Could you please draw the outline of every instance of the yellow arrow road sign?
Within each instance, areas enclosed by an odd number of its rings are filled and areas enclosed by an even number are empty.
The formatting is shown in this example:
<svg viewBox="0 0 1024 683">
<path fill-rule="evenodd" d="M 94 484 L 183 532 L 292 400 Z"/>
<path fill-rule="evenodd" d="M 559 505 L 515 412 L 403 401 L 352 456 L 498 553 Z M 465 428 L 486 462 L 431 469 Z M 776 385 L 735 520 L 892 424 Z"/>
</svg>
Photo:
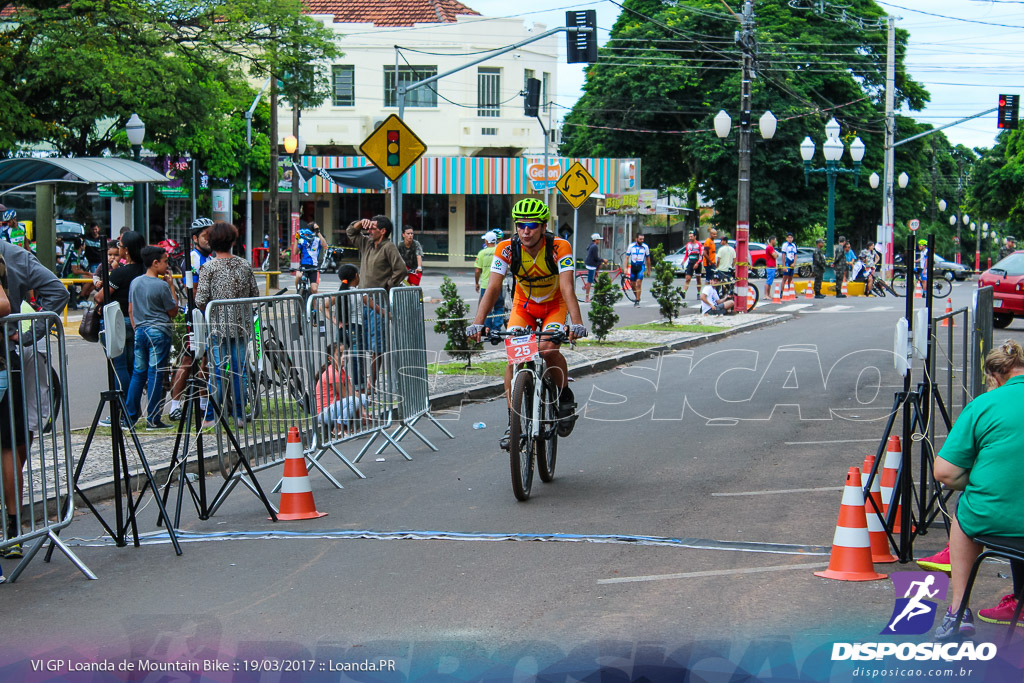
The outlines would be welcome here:
<svg viewBox="0 0 1024 683">
<path fill-rule="evenodd" d="M 580 162 L 576 161 L 558 180 L 557 185 L 560 192 L 573 207 L 578 209 L 598 187 L 598 183 Z"/>
<path fill-rule="evenodd" d="M 379 127 L 365 139 L 358 150 L 393 182 L 406 172 L 427 150 L 425 143 L 395 114 L 391 114 Z"/>
</svg>

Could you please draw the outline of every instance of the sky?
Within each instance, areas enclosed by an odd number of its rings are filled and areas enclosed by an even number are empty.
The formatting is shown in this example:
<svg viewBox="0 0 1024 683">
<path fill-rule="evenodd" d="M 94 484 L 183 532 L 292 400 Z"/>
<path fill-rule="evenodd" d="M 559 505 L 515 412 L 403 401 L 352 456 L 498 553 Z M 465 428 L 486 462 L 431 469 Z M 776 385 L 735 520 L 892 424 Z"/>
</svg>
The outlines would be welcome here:
<svg viewBox="0 0 1024 683">
<path fill-rule="evenodd" d="M 910 32 L 910 39 L 906 64 L 910 76 L 924 85 L 931 95 L 931 103 L 921 112 L 902 112 L 918 120 L 940 126 L 996 106 L 999 93 L 1024 93 L 1024 74 L 1021 67 L 1024 62 L 1024 0 L 895 0 L 891 3 L 876 0 L 883 9 L 897 17 L 897 26 Z M 552 7 L 551 0 L 463 0 L 464 4 L 486 16 L 517 16 L 529 23 L 544 23 L 549 28 L 564 24 L 565 12 L 571 10 L 596 9 L 599 41 L 603 45 L 620 11 L 619 6 L 608 1 Z M 945 130 L 945 134 L 953 143 L 974 147 L 991 147 L 997 132 L 995 112 Z M 570 108 L 583 92 L 583 65 L 563 64 L 559 68 L 556 102 Z M 736 12 L 740 9 L 740 0 L 727 0 Z M 832 0 L 831 5 L 842 8 L 843 2 Z M 517 8 L 516 15 L 509 14 L 510 4 Z"/>
</svg>

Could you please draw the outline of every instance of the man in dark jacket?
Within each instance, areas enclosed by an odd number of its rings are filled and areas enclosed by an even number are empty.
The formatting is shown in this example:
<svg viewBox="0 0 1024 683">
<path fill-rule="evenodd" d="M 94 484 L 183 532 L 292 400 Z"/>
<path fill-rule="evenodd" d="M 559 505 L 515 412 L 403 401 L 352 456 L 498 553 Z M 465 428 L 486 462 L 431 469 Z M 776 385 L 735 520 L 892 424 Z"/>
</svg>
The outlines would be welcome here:
<svg viewBox="0 0 1024 683">
<path fill-rule="evenodd" d="M 999 261 L 1008 256 L 1017 250 L 1014 236 L 1006 236 L 1004 246 L 1001 247 L 998 255 Z"/>
<path fill-rule="evenodd" d="M 819 237 L 816 242 L 816 249 L 813 255 L 812 266 L 812 273 L 814 277 L 813 288 L 816 300 L 825 298 L 821 291 L 826 265 L 826 258 L 824 252 L 824 239 Z"/>
<path fill-rule="evenodd" d="M 833 262 L 833 267 L 835 275 L 836 298 L 847 298 L 842 292 L 842 284 L 846 277 L 847 267 L 847 262 L 845 254 L 846 238 L 841 236 L 835 248 Z"/>
</svg>

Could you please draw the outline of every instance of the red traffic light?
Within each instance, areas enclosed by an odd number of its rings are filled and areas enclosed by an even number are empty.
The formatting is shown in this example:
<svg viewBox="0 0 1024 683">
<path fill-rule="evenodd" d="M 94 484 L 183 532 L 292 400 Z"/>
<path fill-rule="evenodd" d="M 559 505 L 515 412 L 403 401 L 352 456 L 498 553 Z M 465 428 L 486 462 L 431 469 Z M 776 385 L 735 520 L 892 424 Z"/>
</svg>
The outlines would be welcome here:
<svg viewBox="0 0 1024 683">
<path fill-rule="evenodd" d="M 1005 98 L 1000 98 L 998 102 L 998 106 L 1000 107 L 1004 107 L 1006 105 L 1006 101 Z"/>
<path fill-rule="evenodd" d="M 399 141 L 399 131 L 395 130 L 388 130 L 387 133 L 387 141 L 390 143 L 394 143 Z"/>
</svg>

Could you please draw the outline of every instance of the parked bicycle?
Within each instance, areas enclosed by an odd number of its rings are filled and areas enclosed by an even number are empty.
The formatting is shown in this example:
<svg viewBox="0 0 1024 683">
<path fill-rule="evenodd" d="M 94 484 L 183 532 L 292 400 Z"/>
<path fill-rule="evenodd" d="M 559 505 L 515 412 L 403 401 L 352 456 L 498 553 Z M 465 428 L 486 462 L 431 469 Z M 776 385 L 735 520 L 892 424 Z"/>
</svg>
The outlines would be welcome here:
<svg viewBox="0 0 1024 683">
<path fill-rule="evenodd" d="M 550 483 L 554 477 L 557 454 L 559 393 L 539 351 L 538 343 L 543 338 L 560 344 L 567 339 L 563 331 L 531 332 L 524 334 L 492 331 L 487 338 L 494 346 L 504 341 L 508 361 L 514 368 L 511 386 L 509 449 L 513 493 L 519 501 L 527 501 L 531 492 L 535 460 L 541 482 Z"/>
<path fill-rule="evenodd" d="M 717 271 L 722 279 L 716 287 L 720 297 L 732 296 L 735 300 L 736 294 L 735 287 L 736 283 L 734 270 Z M 754 283 L 748 280 L 747 287 L 747 305 L 746 312 L 752 312 L 759 301 L 759 289 Z"/>
</svg>

